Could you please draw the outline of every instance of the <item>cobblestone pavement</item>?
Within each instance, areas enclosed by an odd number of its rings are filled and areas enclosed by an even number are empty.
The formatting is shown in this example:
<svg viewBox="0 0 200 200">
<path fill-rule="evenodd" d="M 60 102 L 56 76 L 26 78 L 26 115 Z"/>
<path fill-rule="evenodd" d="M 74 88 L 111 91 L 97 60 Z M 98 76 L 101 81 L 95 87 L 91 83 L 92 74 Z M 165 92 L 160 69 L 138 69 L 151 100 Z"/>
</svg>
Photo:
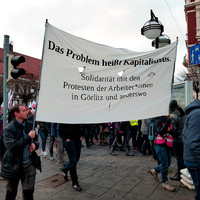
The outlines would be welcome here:
<svg viewBox="0 0 200 200">
<path fill-rule="evenodd" d="M 71 181 L 67 182 L 64 181 L 60 168 L 61 166 L 57 164 L 56 159 L 54 161 L 50 161 L 48 157 L 45 158 L 41 156 L 42 160 L 42 173 L 38 172 L 37 174 L 35 191 L 34 196 L 36 200 L 54 199 L 58 200 L 65 199 L 101 199 L 110 200 L 108 199 L 143 200 L 147 199 L 150 200 L 193 200 L 195 195 L 195 191 L 184 187 L 179 181 L 168 181 L 177 188 L 175 192 L 170 192 L 163 189 L 161 181 L 156 182 L 147 171 L 156 166 L 157 162 L 149 156 L 141 156 L 141 152 L 134 152 L 135 156 L 127 157 L 123 151 L 118 151 L 116 157 L 109 154 L 109 146 L 100 146 L 98 143 L 88 148 L 86 147 L 82 147 L 82 152 L 80 160 L 77 166 L 78 175 L 80 184 L 83 189 L 81 192 L 77 192 L 72 188 Z M 5 189 L 6 181 L 0 181 L 0 199 L 5 199 Z M 174 175 L 176 171 L 176 165 L 174 157 L 169 170 L 169 177 Z M 21 199 L 21 186 L 19 186 L 17 199 Z M 65 152 L 65 159 L 67 162 L 67 156 Z M 160 173 L 158 178 L 161 180 Z M 55 148 L 53 152 L 56 152 Z M 38 151 L 39 155 L 40 151 Z"/>
</svg>

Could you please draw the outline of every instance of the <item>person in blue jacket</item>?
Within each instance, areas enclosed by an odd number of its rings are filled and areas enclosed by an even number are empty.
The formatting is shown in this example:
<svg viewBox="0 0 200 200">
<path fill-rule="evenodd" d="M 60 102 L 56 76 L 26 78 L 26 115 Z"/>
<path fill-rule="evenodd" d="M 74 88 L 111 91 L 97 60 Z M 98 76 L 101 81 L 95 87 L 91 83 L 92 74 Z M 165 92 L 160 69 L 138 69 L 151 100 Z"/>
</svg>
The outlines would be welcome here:
<svg viewBox="0 0 200 200">
<path fill-rule="evenodd" d="M 182 136 L 184 147 L 184 152 L 183 157 L 185 165 L 188 169 L 188 170 L 192 177 L 196 192 L 195 200 L 200 200 L 200 100 L 196 99 L 185 108 L 186 118 L 183 130 Z"/>
</svg>

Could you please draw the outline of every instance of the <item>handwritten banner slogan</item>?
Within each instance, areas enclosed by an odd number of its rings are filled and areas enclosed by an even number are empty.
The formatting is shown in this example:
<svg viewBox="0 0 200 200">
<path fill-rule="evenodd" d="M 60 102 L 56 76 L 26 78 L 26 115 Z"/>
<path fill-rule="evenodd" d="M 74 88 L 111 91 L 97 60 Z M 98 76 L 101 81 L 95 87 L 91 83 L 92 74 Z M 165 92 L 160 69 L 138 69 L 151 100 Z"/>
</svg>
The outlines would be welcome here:
<svg viewBox="0 0 200 200">
<path fill-rule="evenodd" d="M 41 121 L 64 123 L 98 123 L 124 121 L 148 118 L 168 114 L 171 95 L 171 89 L 176 53 L 176 43 L 167 46 L 159 49 L 148 52 L 135 52 L 130 50 L 119 48 L 115 48 L 92 42 L 75 36 L 58 29 L 47 23 L 46 26 L 46 32 L 44 41 L 42 67 L 36 120 Z"/>
</svg>

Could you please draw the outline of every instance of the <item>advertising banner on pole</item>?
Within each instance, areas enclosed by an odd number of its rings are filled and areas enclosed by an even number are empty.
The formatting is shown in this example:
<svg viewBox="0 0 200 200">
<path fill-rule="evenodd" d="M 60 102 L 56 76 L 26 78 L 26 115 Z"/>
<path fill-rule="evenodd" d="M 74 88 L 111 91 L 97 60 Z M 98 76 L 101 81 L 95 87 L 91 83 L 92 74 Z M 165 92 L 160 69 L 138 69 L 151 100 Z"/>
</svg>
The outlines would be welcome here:
<svg viewBox="0 0 200 200">
<path fill-rule="evenodd" d="M 121 48 L 115 48 L 89 41 L 75 36 L 56 28 L 48 23 L 46 23 L 46 28 L 44 40 L 43 55 L 40 82 L 40 86 L 37 109 L 36 120 L 41 121 L 63 123 L 79 124 L 100 123 L 123 121 L 142 119 L 169 114 L 169 104 L 171 97 L 171 91 L 176 53 L 177 42 L 169 45 L 162 48 L 147 52 L 137 52 Z"/>
</svg>

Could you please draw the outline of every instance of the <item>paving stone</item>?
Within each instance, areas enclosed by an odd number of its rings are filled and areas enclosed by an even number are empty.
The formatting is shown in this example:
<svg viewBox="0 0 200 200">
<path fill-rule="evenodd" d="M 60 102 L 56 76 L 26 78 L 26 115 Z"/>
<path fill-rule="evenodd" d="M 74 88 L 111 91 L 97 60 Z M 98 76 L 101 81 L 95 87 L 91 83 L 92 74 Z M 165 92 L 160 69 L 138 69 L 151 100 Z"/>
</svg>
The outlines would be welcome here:
<svg viewBox="0 0 200 200">
<path fill-rule="evenodd" d="M 107 190 L 108 192 L 108 189 L 104 187 L 94 185 L 95 186 L 90 187 L 87 191 L 87 193 L 88 193 L 99 196 L 103 195 Z"/>
<path fill-rule="evenodd" d="M 49 185 L 39 185 L 37 184 L 48 178 L 59 174 L 60 178 L 63 177 L 62 173 L 56 159 L 54 161 L 50 161 L 48 157 L 46 158 L 41 157 L 43 170 L 42 173 L 37 172 L 35 192 L 34 195 L 35 199 L 39 200 L 48 199 L 62 200 L 81 199 L 99 199 L 112 200 L 110 199 L 141 200 L 193 200 L 195 195 L 195 191 L 182 187 L 181 183 L 169 180 L 171 184 L 175 185 L 177 191 L 173 192 L 166 191 L 162 188 L 161 177 L 159 173 L 160 182 L 156 182 L 148 172 L 148 171 L 157 165 L 157 162 L 150 157 L 146 156 L 142 157 L 140 152 L 134 152 L 135 156 L 131 157 L 126 156 L 124 152 L 120 151 L 117 152 L 118 156 L 111 156 L 109 146 L 104 146 L 94 145 L 90 148 L 83 147 L 80 160 L 77 165 L 77 171 L 80 185 L 84 189 L 80 192 L 76 191 L 72 188 L 72 182 L 66 182 L 54 188 Z M 0 199 L 5 199 L 6 188 L 6 181 L 0 181 Z M 174 175 L 176 171 L 176 161 L 174 157 L 172 157 L 172 163 L 170 167 L 170 172 L 169 177 Z M 22 199 L 21 183 L 19 185 L 17 199 Z M 68 158 L 66 152 L 63 157 L 67 162 Z M 54 151 L 56 154 L 56 150 L 54 147 Z"/>
</svg>

